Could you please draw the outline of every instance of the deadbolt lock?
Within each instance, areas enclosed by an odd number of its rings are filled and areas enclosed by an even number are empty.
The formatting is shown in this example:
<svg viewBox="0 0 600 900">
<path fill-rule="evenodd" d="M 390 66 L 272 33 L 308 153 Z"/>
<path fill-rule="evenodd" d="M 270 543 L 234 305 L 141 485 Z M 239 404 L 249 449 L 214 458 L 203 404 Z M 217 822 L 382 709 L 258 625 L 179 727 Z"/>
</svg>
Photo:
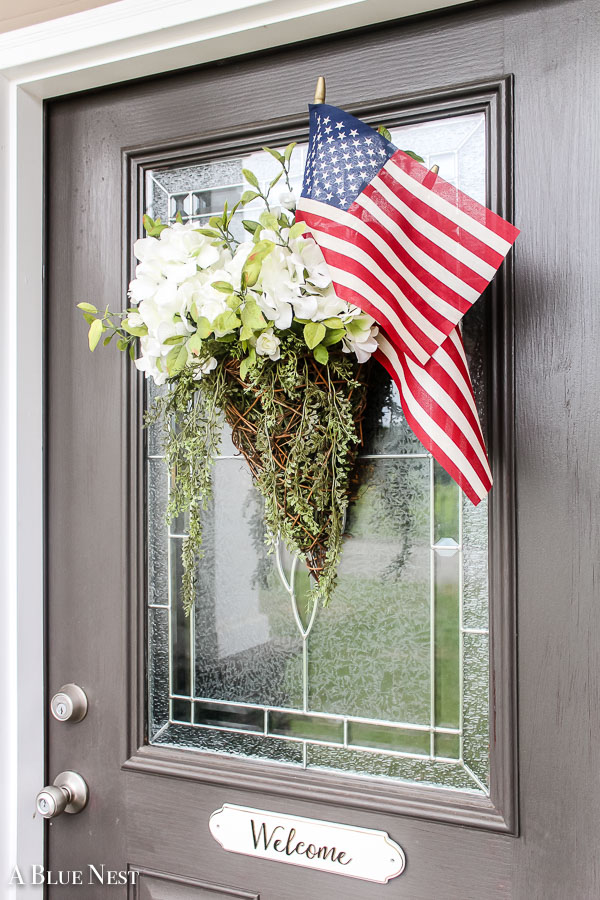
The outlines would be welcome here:
<svg viewBox="0 0 600 900">
<path fill-rule="evenodd" d="M 75 684 L 71 683 L 62 686 L 58 692 L 52 697 L 50 705 L 52 714 L 55 719 L 61 722 L 79 722 L 86 716 L 88 707 L 88 702 L 86 694 L 82 688 Z"/>
<path fill-rule="evenodd" d="M 36 809 L 43 817 L 49 819 L 57 817 L 63 813 L 75 814 L 81 812 L 87 804 L 89 795 L 87 783 L 79 774 L 72 771 L 66 771 L 59 774 L 54 780 L 53 785 L 44 787 L 38 794 L 36 798 Z"/>
</svg>

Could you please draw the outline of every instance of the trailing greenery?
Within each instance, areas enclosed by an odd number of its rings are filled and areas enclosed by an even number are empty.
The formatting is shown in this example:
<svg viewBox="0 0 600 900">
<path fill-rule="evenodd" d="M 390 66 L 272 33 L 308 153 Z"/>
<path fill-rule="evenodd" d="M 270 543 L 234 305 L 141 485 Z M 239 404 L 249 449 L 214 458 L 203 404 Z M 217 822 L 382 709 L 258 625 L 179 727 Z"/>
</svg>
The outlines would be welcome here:
<svg viewBox="0 0 600 900">
<path fill-rule="evenodd" d="M 169 521 L 183 513 L 189 513 L 189 531 L 182 550 L 184 605 L 188 613 L 194 602 L 197 561 L 202 555 L 202 514 L 212 496 L 212 468 L 221 437 L 224 418 L 233 409 L 243 411 L 256 434 L 255 443 L 242 449 L 251 456 L 256 485 L 264 499 L 264 520 L 270 548 L 281 538 L 290 550 L 304 557 L 320 535 L 327 534 L 326 552 L 319 562 L 319 578 L 312 595 L 327 604 L 332 596 L 340 556 L 353 461 L 359 439 L 356 416 L 363 401 L 365 386 L 357 377 L 359 365 L 346 356 L 332 354 L 323 369 L 326 383 L 316 383 L 311 372 L 312 365 L 302 338 L 292 333 L 283 338 L 285 346 L 279 361 L 261 357 L 247 382 L 242 382 L 223 347 L 211 347 L 209 352 L 218 354 L 217 366 L 199 382 L 185 372 L 172 381 L 172 389 L 156 400 L 146 419 L 148 423 L 162 422 L 166 460 L 172 478 L 167 517 Z M 273 449 L 286 427 L 286 419 L 282 417 L 282 403 L 289 405 L 298 424 L 285 439 L 286 453 L 274 455 Z"/>
</svg>

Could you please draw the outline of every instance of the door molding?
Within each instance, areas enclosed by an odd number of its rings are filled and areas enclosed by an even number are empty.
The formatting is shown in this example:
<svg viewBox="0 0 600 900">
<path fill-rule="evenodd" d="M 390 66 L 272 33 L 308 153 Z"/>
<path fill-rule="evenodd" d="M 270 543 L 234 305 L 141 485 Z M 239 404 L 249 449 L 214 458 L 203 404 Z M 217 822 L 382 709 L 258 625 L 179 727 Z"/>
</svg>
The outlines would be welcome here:
<svg viewBox="0 0 600 900">
<path fill-rule="evenodd" d="M 485 334 L 488 369 L 488 441 L 495 486 L 489 501 L 490 663 L 490 793 L 488 797 L 448 789 L 316 771 L 210 753 L 162 747 L 146 744 L 145 705 L 146 612 L 145 607 L 145 499 L 143 475 L 142 378 L 127 370 L 124 390 L 129 398 L 130 446 L 129 557 L 131 561 L 129 603 L 131 662 L 129 677 L 129 758 L 123 763 L 126 769 L 264 792 L 307 800 L 318 794 L 321 800 L 332 804 L 411 816 L 513 834 L 518 833 L 516 703 L 514 434 L 512 284 L 512 262 L 510 256 L 488 291 L 485 303 Z M 347 110 L 371 123 L 384 122 L 388 127 L 477 112 L 485 112 L 488 167 L 488 205 L 510 221 L 513 213 L 512 175 L 512 75 L 498 79 L 365 103 Z M 140 231 L 145 170 L 161 164 L 183 165 L 206 158 L 230 156 L 240 148 L 253 149 L 308 137 L 308 118 L 294 116 L 249 126 L 232 137 L 229 132 L 217 132 L 158 145 L 128 148 L 123 153 L 123 292 L 135 263 L 130 247 Z"/>
</svg>

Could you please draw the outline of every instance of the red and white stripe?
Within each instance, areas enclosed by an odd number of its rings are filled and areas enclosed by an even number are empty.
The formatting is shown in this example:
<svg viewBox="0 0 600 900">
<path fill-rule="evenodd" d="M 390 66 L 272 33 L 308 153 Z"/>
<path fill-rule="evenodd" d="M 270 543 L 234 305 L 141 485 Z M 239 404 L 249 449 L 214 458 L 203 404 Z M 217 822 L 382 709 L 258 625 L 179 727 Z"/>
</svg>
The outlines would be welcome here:
<svg viewBox="0 0 600 900">
<path fill-rule="evenodd" d="M 462 343 L 457 327 L 462 317 L 488 285 L 518 235 L 517 229 L 425 168 L 401 151 L 397 151 L 347 210 L 301 196 L 295 217 L 307 223 L 329 266 L 336 295 L 369 313 L 381 327 L 380 349 L 376 355 L 397 383 L 407 421 L 432 456 L 449 472 L 475 504 L 481 500 L 491 488 L 491 477 Z"/>
<path fill-rule="evenodd" d="M 492 485 L 492 478 L 475 403 L 462 341 L 456 328 L 434 354 L 427 364 L 423 366 L 397 350 L 383 335 L 379 337 L 379 349 L 375 355 L 391 376 L 398 387 L 402 406 L 408 424 L 424 446 L 460 486 L 475 506 L 486 496 Z"/>
</svg>

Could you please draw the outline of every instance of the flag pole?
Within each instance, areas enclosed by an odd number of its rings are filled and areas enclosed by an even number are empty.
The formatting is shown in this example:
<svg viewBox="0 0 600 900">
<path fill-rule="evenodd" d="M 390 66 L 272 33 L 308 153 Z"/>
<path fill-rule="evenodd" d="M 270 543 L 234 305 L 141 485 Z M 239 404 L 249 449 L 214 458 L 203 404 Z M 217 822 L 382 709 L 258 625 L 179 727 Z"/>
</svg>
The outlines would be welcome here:
<svg viewBox="0 0 600 900">
<path fill-rule="evenodd" d="M 325 102 L 326 90 L 326 85 L 324 76 L 319 76 L 317 82 L 314 98 L 314 104 L 322 104 Z"/>
</svg>

